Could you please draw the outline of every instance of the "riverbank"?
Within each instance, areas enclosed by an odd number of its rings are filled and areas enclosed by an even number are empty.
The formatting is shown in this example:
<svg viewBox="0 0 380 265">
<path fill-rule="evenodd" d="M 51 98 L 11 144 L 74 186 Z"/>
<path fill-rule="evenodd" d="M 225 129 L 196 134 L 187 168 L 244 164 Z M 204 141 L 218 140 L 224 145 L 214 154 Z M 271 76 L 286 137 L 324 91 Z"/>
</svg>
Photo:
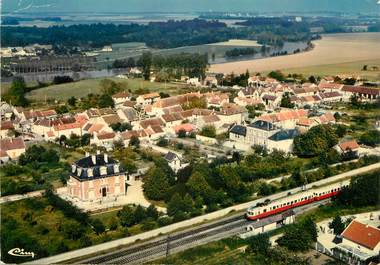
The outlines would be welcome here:
<svg viewBox="0 0 380 265">
<path fill-rule="evenodd" d="M 378 49 L 378 43 L 380 43 L 380 33 L 344 33 L 342 34 L 335 34 L 323 35 L 321 40 L 314 41 L 315 48 L 310 51 L 296 54 L 259 59 L 211 65 L 209 72 L 229 73 L 233 72 L 236 74 L 244 73 L 247 69 L 251 72 L 262 72 L 274 70 L 291 69 L 314 66 L 345 63 L 352 62 L 380 59 L 380 49 Z"/>
</svg>

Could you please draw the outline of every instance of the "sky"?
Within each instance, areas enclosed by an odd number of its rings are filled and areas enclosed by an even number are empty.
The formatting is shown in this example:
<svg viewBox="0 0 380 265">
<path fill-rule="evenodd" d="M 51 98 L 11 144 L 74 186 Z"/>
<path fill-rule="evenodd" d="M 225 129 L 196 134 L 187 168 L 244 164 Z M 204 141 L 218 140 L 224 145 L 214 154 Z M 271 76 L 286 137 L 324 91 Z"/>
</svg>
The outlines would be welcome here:
<svg viewBox="0 0 380 265">
<path fill-rule="evenodd" d="M 294 11 L 298 12 L 323 11 L 338 11 L 354 13 L 360 12 L 365 13 L 369 12 L 380 13 L 380 0 L 0 0 L 2 5 L 2 12 L 10 12 L 16 14 L 22 12 L 26 13 L 43 12 L 134 12 L 183 12 L 206 11 L 222 11 L 273 12 L 289 12 Z"/>
</svg>

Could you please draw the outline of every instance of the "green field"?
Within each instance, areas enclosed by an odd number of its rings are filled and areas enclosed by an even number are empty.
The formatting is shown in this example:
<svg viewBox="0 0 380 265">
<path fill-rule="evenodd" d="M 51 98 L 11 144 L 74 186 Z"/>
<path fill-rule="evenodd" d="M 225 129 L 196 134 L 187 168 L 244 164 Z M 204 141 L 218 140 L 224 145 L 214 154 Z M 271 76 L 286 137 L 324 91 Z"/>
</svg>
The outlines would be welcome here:
<svg viewBox="0 0 380 265">
<path fill-rule="evenodd" d="M 106 67 L 107 65 L 111 65 L 113 60 L 118 59 L 122 59 L 132 57 L 136 59 L 144 52 L 149 51 L 155 54 L 169 55 L 173 54 L 184 53 L 198 53 L 202 54 L 206 53 L 209 54 L 211 60 L 211 55 L 214 54 L 216 59 L 224 58 L 226 51 L 236 48 L 256 47 L 260 48 L 260 46 L 256 41 L 240 40 L 232 40 L 228 42 L 213 43 L 201 45 L 178 47 L 180 48 L 162 49 L 153 49 L 148 47 L 143 43 L 134 42 L 128 43 L 120 43 L 112 45 L 112 52 L 100 52 L 97 56 L 97 65 L 100 67 Z"/>
<path fill-rule="evenodd" d="M 372 66 L 376 66 L 380 68 L 380 59 L 375 60 L 369 60 L 352 62 L 335 64 L 330 64 L 313 66 L 309 66 L 297 68 L 292 68 L 281 70 L 287 74 L 292 74 L 294 73 L 301 74 L 307 77 L 311 75 L 318 76 L 327 76 L 332 75 L 330 76 L 343 75 L 348 75 L 359 76 L 362 78 L 370 80 L 380 80 L 380 70 L 374 71 L 362 71 L 363 65 L 368 65 L 368 67 Z"/>
<path fill-rule="evenodd" d="M 91 93 L 95 94 L 100 93 L 100 81 L 104 78 L 97 78 L 93 79 L 89 79 L 83 80 L 77 82 L 55 85 L 50 86 L 38 89 L 32 91 L 27 94 L 27 98 L 31 100 L 40 101 L 47 99 L 65 100 L 73 96 L 80 98 L 85 96 Z M 145 81 L 141 79 L 122 79 L 114 77 L 115 78 L 108 78 L 114 81 L 126 84 L 128 90 L 134 91 L 138 89 L 147 89 L 152 92 L 165 92 L 171 94 L 180 94 L 181 90 L 177 84 L 163 83 Z"/>
</svg>

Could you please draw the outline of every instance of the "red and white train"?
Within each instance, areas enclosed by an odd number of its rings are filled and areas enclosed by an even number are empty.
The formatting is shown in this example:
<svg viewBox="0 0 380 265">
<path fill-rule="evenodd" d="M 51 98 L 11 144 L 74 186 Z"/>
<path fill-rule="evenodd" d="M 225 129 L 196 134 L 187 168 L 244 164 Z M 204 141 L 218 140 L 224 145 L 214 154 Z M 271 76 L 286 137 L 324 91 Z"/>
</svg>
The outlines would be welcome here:
<svg viewBox="0 0 380 265">
<path fill-rule="evenodd" d="M 246 213 L 246 218 L 250 220 L 256 220 L 260 219 L 283 212 L 287 210 L 318 201 L 326 199 L 332 197 L 336 195 L 341 191 L 343 187 L 347 187 L 349 185 L 349 181 L 346 181 L 338 183 L 330 184 L 323 187 L 314 188 L 291 195 L 285 197 L 277 200 L 272 201 L 265 205 L 259 206 L 249 207 Z"/>
</svg>

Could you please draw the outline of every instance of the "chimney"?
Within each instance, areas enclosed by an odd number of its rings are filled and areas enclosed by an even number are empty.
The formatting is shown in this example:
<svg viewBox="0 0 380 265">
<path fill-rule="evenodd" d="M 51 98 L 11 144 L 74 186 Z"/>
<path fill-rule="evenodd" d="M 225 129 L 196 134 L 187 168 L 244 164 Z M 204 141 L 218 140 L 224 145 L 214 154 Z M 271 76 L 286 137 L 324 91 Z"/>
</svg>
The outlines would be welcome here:
<svg viewBox="0 0 380 265">
<path fill-rule="evenodd" d="M 96 165 L 96 155 L 92 155 L 91 157 L 92 161 L 93 164 Z"/>
<path fill-rule="evenodd" d="M 108 154 L 105 153 L 104 155 L 104 159 L 105 163 L 108 163 Z"/>
</svg>

